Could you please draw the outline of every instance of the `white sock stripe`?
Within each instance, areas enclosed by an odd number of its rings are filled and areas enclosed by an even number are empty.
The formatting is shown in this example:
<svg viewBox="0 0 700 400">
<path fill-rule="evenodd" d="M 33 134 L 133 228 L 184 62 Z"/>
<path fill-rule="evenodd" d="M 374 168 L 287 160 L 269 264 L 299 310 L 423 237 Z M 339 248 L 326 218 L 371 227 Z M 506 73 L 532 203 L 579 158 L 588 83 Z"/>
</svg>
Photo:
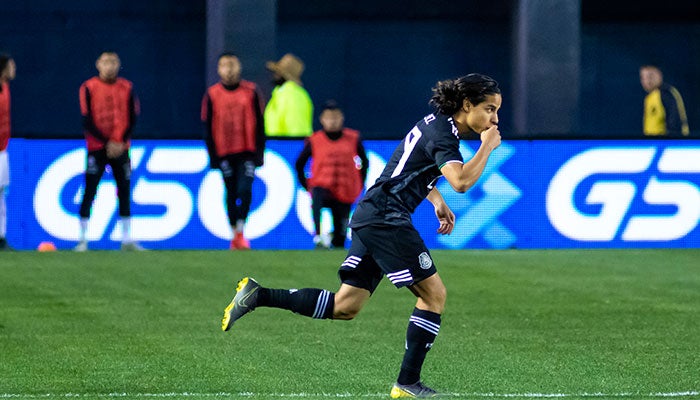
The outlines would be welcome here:
<svg viewBox="0 0 700 400">
<path fill-rule="evenodd" d="M 323 307 L 323 304 L 325 300 L 326 296 L 325 297 L 326 291 L 324 290 L 318 295 L 318 299 L 316 301 L 316 308 L 311 318 L 318 318 L 318 315 Z"/>
<path fill-rule="evenodd" d="M 314 313 L 311 317 L 318 319 L 322 318 L 328 302 L 330 294 L 327 290 L 323 290 L 319 296 L 317 302 L 316 307 Z"/>
<path fill-rule="evenodd" d="M 349 256 L 345 259 L 348 261 L 354 261 L 358 262 L 362 260 L 362 258 L 357 256 Z"/>
<path fill-rule="evenodd" d="M 321 292 L 317 298 L 317 302 L 315 308 L 315 309 L 311 317 L 313 318 L 317 318 L 317 315 L 320 307 L 321 301 L 322 303 L 323 292 Z"/>
<path fill-rule="evenodd" d="M 353 263 L 347 262 L 345 262 L 340 265 L 342 266 L 347 266 L 352 268 L 356 268 L 357 266 L 358 265 Z"/>
<path fill-rule="evenodd" d="M 321 308 L 321 305 L 323 301 L 324 294 L 325 293 L 321 292 L 318 297 L 314 312 L 312 315 L 312 318 L 318 318 L 319 309 Z"/>
<path fill-rule="evenodd" d="M 423 324 L 422 322 L 412 321 L 410 322 L 412 322 L 417 326 L 437 336 L 439 332 L 439 329 L 435 329 L 431 327 L 428 325 Z"/>
<path fill-rule="evenodd" d="M 431 326 L 435 329 L 439 330 L 440 329 L 440 325 L 438 324 L 423 318 L 411 315 L 413 316 L 410 317 L 410 321 L 415 321 L 413 322 L 419 321 Z"/>
<path fill-rule="evenodd" d="M 434 330 L 428 327 L 418 323 L 414 322 L 415 325 L 420 328 L 436 336 L 439 334 L 439 330 Z"/>
</svg>

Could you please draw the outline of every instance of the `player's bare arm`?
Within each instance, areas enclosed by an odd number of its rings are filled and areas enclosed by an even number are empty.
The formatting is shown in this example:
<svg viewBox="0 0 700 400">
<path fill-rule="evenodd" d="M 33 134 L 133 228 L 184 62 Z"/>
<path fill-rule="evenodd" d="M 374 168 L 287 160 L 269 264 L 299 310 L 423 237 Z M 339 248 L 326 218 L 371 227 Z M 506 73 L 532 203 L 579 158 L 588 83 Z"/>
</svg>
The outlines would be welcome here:
<svg viewBox="0 0 700 400">
<path fill-rule="evenodd" d="M 455 218 L 454 214 L 444 200 L 437 188 L 433 188 L 426 198 L 434 205 L 434 207 L 436 216 L 440 224 L 437 230 L 438 234 L 450 234 L 454 228 Z"/>
<path fill-rule="evenodd" d="M 481 133 L 481 146 L 473 157 L 467 162 L 463 164 L 457 163 L 448 163 L 441 168 L 441 172 L 456 192 L 464 193 L 474 185 L 478 180 L 483 172 L 491 152 L 500 145 L 501 141 L 500 132 L 495 124 Z"/>
</svg>

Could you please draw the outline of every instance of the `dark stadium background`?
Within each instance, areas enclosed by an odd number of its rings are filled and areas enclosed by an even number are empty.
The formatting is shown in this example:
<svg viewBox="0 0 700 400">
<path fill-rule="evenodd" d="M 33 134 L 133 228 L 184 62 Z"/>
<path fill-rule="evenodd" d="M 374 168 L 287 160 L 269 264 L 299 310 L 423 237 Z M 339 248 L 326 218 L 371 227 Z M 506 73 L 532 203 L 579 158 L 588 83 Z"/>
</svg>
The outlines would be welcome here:
<svg viewBox="0 0 700 400">
<path fill-rule="evenodd" d="M 697 135 L 700 118 L 700 13 L 694 0 L 664 2 L 584 0 L 408 1 L 371 0 L 345 1 L 309 0 L 190 0 L 186 1 L 74 0 L 66 1 L 34 0 L 30 1 L 3 1 L 0 17 L 0 50 L 12 53 L 18 65 L 17 79 L 13 83 L 13 136 L 32 138 L 82 138 L 77 95 L 79 84 L 94 74 L 94 60 L 102 50 L 116 50 L 123 59 L 123 76 L 133 81 L 142 103 L 142 114 L 135 131 L 135 138 L 176 139 L 200 138 L 199 108 L 201 96 L 216 71 L 206 66 L 213 53 L 225 48 L 239 53 L 244 65 L 244 77 L 260 83 L 267 98 L 271 87 L 263 62 L 290 52 L 298 54 L 308 65 L 303 80 L 317 107 L 328 98 L 336 98 L 346 110 L 348 124 L 362 131 L 365 138 L 399 138 L 429 109 L 427 102 L 434 81 L 478 70 L 499 80 L 505 94 L 500 126 L 505 137 L 638 137 L 641 129 L 641 105 L 644 94 L 638 82 L 638 65 L 646 63 L 660 64 L 667 78 L 684 96 L 692 131 Z M 574 85 L 551 81 L 542 72 L 527 94 L 543 109 L 525 111 L 532 120 L 517 128 L 515 110 L 525 93 L 515 87 L 515 15 L 521 7 L 538 7 L 541 23 L 532 20 L 530 27 L 549 40 L 555 40 L 560 26 L 578 35 L 571 47 L 556 51 L 577 53 L 566 66 Z M 227 31 L 223 37 L 207 40 L 208 25 L 217 18 Z M 571 112 L 559 112 L 560 104 L 575 104 Z M 206 9 L 229 10 L 214 17 Z M 544 59 L 555 60 L 557 56 L 544 55 Z"/>
</svg>

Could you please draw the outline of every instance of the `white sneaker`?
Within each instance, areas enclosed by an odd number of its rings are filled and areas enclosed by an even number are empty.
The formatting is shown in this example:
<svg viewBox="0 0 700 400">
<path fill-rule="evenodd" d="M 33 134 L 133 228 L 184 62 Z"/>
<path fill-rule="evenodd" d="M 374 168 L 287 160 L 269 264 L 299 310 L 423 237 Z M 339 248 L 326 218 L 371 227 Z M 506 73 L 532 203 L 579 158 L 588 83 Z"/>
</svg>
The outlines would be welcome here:
<svg viewBox="0 0 700 400">
<path fill-rule="evenodd" d="M 88 249 L 88 245 L 87 241 L 80 241 L 77 246 L 75 246 L 73 250 L 77 252 L 86 252 Z"/>
<path fill-rule="evenodd" d="M 315 248 L 320 249 L 328 249 L 330 246 L 330 241 L 325 239 L 324 236 L 326 235 L 315 235 L 313 239 L 313 242 L 315 246 Z"/>
<path fill-rule="evenodd" d="M 130 241 L 128 242 L 122 242 L 121 245 L 121 250 L 124 251 L 144 251 L 145 249 L 138 243 L 134 241 Z"/>
<path fill-rule="evenodd" d="M 330 233 L 325 233 L 321 235 L 321 242 L 322 242 L 324 247 L 328 249 L 332 248 L 331 247 L 331 237 Z"/>
</svg>

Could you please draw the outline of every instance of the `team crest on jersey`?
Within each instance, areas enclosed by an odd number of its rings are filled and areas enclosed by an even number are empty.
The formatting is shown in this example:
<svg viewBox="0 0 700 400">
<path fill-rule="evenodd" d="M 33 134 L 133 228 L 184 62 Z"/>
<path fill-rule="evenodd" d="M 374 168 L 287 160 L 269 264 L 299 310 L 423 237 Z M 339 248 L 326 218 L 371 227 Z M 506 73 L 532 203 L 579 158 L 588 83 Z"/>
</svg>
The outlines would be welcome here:
<svg viewBox="0 0 700 400">
<path fill-rule="evenodd" d="M 421 268 L 424 269 L 429 269 L 432 265 L 432 260 L 428 253 L 424 252 L 419 255 L 419 263 Z"/>
</svg>

